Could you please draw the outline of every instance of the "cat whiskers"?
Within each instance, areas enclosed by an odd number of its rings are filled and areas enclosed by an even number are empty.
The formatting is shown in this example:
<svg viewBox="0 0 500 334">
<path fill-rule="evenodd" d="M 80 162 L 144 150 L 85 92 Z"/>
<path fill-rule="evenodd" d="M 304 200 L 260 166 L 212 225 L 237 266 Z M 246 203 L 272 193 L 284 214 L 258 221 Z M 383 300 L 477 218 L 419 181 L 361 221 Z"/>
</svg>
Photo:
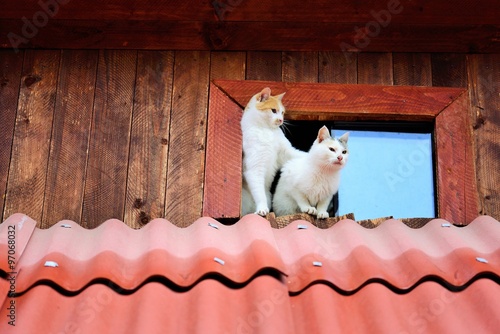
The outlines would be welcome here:
<svg viewBox="0 0 500 334">
<path fill-rule="evenodd" d="M 292 134 L 288 127 L 289 126 L 294 126 L 294 125 L 290 123 L 286 120 L 284 120 L 281 126 L 280 126 L 282 130 L 285 134 L 287 134 L 291 136 Z"/>
</svg>

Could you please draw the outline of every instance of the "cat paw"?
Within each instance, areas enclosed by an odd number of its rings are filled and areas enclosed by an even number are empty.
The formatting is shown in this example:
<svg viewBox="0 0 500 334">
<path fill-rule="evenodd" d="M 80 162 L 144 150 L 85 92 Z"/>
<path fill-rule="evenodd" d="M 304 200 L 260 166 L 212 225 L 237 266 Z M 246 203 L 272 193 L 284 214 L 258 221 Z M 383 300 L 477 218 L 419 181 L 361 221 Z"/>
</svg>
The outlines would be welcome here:
<svg viewBox="0 0 500 334">
<path fill-rule="evenodd" d="M 316 208 L 312 207 L 313 206 L 309 206 L 307 207 L 301 208 L 301 211 L 308 214 L 312 215 L 316 215 L 317 213 L 317 212 Z"/>
<path fill-rule="evenodd" d="M 255 212 L 255 214 L 257 214 L 261 216 L 266 216 L 270 212 L 268 207 L 259 207 Z"/>
<path fill-rule="evenodd" d="M 318 212 L 317 214 L 317 218 L 320 219 L 324 219 L 329 217 L 329 216 L 328 212 L 324 211 L 322 212 Z"/>
</svg>

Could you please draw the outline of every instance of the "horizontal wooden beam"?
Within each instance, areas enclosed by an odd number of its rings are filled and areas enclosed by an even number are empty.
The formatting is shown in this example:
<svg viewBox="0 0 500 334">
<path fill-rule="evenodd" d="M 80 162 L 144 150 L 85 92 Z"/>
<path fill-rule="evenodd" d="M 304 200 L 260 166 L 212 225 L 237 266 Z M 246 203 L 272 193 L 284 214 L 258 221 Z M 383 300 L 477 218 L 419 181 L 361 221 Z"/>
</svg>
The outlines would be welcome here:
<svg viewBox="0 0 500 334">
<path fill-rule="evenodd" d="M 274 95 L 286 92 L 283 101 L 287 109 L 287 119 L 303 119 L 307 115 L 307 119 L 318 119 L 329 117 L 333 114 L 337 120 L 343 118 L 350 119 L 354 118 L 371 119 L 425 120 L 432 120 L 453 101 L 465 91 L 461 88 L 423 87 L 411 86 L 392 86 L 347 84 L 342 85 L 261 81 L 247 81 L 243 84 L 237 80 L 215 80 L 214 83 L 243 108 L 254 93 L 261 90 L 265 87 L 270 87 Z"/>
<path fill-rule="evenodd" d="M 19 20 L 23 17 L 30 19 L 39 11 L 47 11 L 53 19 L 66 20 L 78 20 L 117 21 L 124 20 L 143 21 L 192 21 L 275 22 L 307 22 L 316 24 L 322 22 L 351 23 L 365 23 L 376 20 L 383 22 L 426 25 L 440 25 L 444 28 L 448 26 L 500 24 L 500 7 L 497 0 L 463 1 L 459 4 L 446 0 L 371 0 L 363 1 L 341 0 L 310 0 L 306 2 L 302 0 L 274 1 L 248 0 L 212 0 L 208 1 L 190 0 L 179 1 L 163 0 L 109 0 L 105 1 L 97 0 L 76 1 L 66 0 L 18 0 L 16 1 L 1 1 L 0 6 L 0 19 L 15 19 Z"/>
<path fill-rule="evenodd" d="M 385 27 L 374 19 L 368 21 L 358 20 L 346 23 L 338 22 L 295 22 L 292 17 L 287 21 L 220 21 L 213 19 L 206 21 L 137 20 L 133 15 L 131 20 L 117 19 L 59 19 L 58 15 L 43 22 L 43 17 L 24 16 L 24 19 L 18 18 L 0 19 L 0 48 L 53 48 L 86 49 L 211 50 L 277 51 L 334 51 L 357 52 L 415 52 L 500 53 L 500 24 L 438 23 L 424 24 L 420 23 L 392 22 Z"/>
</svg>

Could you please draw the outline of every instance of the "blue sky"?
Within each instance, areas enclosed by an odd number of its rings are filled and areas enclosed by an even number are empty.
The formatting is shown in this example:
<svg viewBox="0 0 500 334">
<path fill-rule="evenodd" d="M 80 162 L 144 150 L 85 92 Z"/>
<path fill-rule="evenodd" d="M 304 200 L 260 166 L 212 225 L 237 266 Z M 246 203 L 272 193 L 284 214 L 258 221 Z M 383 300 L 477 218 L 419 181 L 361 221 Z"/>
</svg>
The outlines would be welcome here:
<svg viewBox="0 0 500 334">
<path fill-rule="evenodd" d="M 362 131 L 334 130 L 337 137 L 348 131 L 350 132 L 349 141 L 349 161 L 342 171 L 341 182 L 339 192 L 339 215 L 353 212 L 357 220 L 391 216 L 398 218 L 427 217 L 435 217 L 435 209 L 432 152 L 432 138 L 430 134 Z"/>
</svg>

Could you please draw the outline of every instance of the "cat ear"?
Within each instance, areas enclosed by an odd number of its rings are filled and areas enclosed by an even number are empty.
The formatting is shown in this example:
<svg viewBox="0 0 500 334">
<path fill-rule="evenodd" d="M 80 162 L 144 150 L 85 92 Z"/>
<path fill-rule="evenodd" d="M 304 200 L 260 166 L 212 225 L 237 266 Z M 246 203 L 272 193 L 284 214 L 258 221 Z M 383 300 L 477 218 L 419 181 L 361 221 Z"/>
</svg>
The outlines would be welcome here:
<svg viewBox="0 0 500 334">
<path fill-rule="evenodd" d="M 319 130 L 318 135 L 318 143 L 320 143 L 325 140 L 329 138 L 331 138 L 329 129 L 325 126 L 324 126 Z"/>
<path fill-rule="evenodd" d="M 263 102 L 267 100 L 268 100 L 271 94 L 271 89 L 269 87 L 265 87 L 260 93 L 260 96 L 258 96 L 258 100 L 259 102 Z"/>
<path fill-rule="evenodd" d="M 276 96 L 276 98 L 279 98 L 277 99 L 281 101 L 286 92 L 283 93 Z"/>
<path fill-rule="evenodd" d="M 339 139 L 340 142 L 344 144 L 348 144 L 347 143 L 349 136 L 349 132 L 346 132 L 346 133 L 342 135 Z"/>
</svg>

